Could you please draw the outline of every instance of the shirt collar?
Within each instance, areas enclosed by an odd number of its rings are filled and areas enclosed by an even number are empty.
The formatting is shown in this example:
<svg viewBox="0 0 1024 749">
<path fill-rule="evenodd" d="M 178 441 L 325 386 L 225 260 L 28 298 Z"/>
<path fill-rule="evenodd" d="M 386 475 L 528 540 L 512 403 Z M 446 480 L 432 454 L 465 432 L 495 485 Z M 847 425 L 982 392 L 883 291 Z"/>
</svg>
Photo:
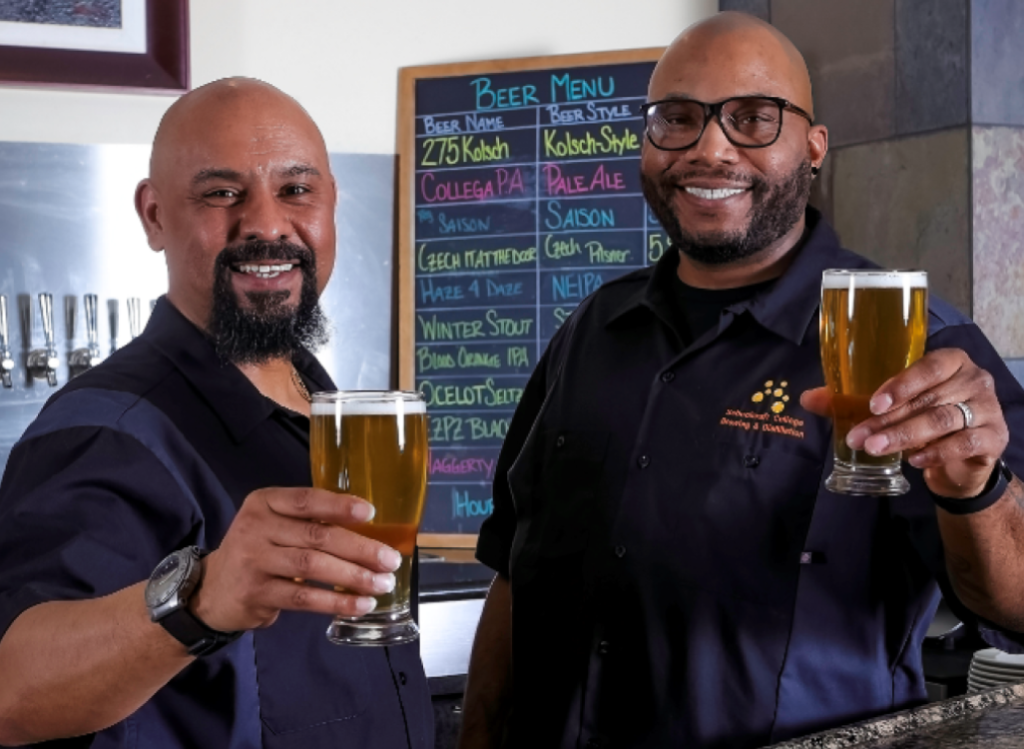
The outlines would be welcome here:
<svg viewBox="0 0 1024 749">
<path fill-rule="evenodd" d="M 180 313 L 165 297 L 161 297 L 156 304 L 141 338 L 155 347 L 173 364 L 192 385 L 201 399 L 214 411 L 230 433 L 236 443 L 241 443 L 261 423 L 268 418 L 280 407 L 261 393 L 235 365 L 223 363 L 217 355 L 212 343 L 202 331 Z M 293 355 L 293 363 L 300 373 L 315 386 L 309 390 L 332 390 L 335 386 L 324 369 L 310 352 L 301 349 Z"/>
<path fill-rule="evenodd" d="M 736 313 L 747 311 L 764 327 L 799 345 L 818 312 L 822 271 L 831 268 L 877 267 L 869 261 L 841 248 L 836 234 L 816 209 L 808 206 L 806 210 L 806 230 L 800 244 L 793 250 L 796 254 L 787 270 L 775 283 L 761 290 L 748 300 L 729 306 Z M 671 285 L 678 263 L 678 250 L 671 249 L 657 262 L 645 286 L 640 286 L 620 301 L 609 320 L 609 324 L 632 310 L 644 307 L 664 318 L 668 305 L 675 304 L 671 297 Z"/>
</svg>

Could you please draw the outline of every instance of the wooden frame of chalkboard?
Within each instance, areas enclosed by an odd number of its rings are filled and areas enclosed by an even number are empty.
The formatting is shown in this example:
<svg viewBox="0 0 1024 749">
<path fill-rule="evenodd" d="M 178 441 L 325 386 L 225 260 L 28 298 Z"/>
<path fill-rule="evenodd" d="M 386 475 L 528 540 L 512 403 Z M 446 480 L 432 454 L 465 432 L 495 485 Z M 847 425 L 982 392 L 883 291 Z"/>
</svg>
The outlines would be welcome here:
<svg viewBox="0 0 1024 749">
<path fill-rule="evenodd" d="M 419 540 L 420 547 L 474 547 L 480 522 L 490 511 L 490 480 L 503 436 L 519 393 L 563 315 L 604 280 L 652 262 L 666 238 L 643 203 L 637 167 L 643 132 L 637 105 L 646 99 L 647 81 L 664 48 L 643 49 L 412 67 L 399 70 L 397 144 L 399 155 L 397 285 L 399 387 L 427 391 L 431 416 L 431 491 Z M 504 312 L 531 309 L 532 320 Z M 471 411 L 485 402 L 494 412 Z M 542 279 L 555 287 L 553 292 L 541 290 Z"/>
</svg>

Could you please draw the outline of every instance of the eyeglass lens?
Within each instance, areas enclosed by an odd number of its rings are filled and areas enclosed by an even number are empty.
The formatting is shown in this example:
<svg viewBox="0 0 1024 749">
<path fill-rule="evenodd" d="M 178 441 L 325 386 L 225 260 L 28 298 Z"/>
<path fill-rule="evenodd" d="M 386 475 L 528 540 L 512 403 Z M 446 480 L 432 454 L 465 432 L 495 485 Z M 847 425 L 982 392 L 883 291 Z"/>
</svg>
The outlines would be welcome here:
<svg viewBox="0 0 1024 749">
<path fill-rule="evenodd" d="M 722 105 L 720 121 L 728 138 L 736 145 L 763 146 L 771 143 L 778 137 L 782 120 L 781 106 L 777 102 L 767 99 L 751 97 L 729 100 Z M 656 145 L 667 148 L 684 148 L 692 145 L 700 138 L 705 122 L 705 108 L 700 102 L 682 100 L 659 103 L 649 108 L 647 118 L 649 134 Z"/>
</svg>

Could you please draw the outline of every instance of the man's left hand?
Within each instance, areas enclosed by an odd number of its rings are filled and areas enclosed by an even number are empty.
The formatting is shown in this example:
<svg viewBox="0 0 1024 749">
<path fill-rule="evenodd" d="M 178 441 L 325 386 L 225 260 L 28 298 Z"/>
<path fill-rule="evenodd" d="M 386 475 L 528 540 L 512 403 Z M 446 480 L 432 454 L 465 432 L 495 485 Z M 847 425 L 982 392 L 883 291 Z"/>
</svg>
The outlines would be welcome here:
<svg viewBox="0 0 1024 749">
<path fill-rule="evenodd" d="M 846 437 L 849 447 L 876 456 L 900 452 L 911 465 L 923 469 L 925 482 L 934 494 L 954 498 L 974 497 L 982 492 L 1008 442 L 1008 428 L 995 392 L 994 379 L 987 371 L 980 368 L 961 349 L 941 349 L 927 353 L 904 371 L 885 382 L 873 395 L 870 402 L 872 417 L 855 426 Z M 831 416 L 829 389 L 824 387 L 803 392 L 800 404 L 810 412 L 823 416 Z M 958 403 L 965 403 L 973 417 L 969 428 Z"/>
</svg>

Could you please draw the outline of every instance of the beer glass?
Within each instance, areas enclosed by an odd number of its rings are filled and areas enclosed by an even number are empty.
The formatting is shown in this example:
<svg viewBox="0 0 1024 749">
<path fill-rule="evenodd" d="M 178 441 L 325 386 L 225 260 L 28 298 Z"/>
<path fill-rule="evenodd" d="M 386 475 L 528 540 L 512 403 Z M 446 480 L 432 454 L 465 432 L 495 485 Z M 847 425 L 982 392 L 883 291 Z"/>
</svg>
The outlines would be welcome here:
<svg viewBox="0 0 1024 749">
<path fill-rule="evenodd" d="M 357 496 L 374 505 L 375 515 L 368 523 L 354 527 L 352 531 L 387 544 L 399 551 L 402 558 L 401 566 L 395 571 L 396 585 L 392 593 L 376 596 L 377 607 L 362 617 L 337 617 L 327 630 L 327 638 L 337 644 L 366 645 L 395 645 L 415 640 L 420 634 L 410 612 L 410 582 L 416 538 L 426 495 L 428 461 L 426 408 L 422 393 L 400 391 L 338 391 L 314 393 L 312 397 L 310 448 L 314 487 Z"/>
<path fill-rule="evenodd" d="M 828 270 L 823 272 L 820 317 L 820 345 L 825 379 L 832 395 L 835 465 L 825 484 L 830 491 L 843 494 L 885 496 L 903 494 L 909 490 L 909 484 L 901 471 L 901 453 L 875 457 L 849 447 L 845 440 L 852 427 L 872 416 L 869 407 L 870 398 L 883 383 L 923 356 L 927 332 L 927 273 L 922 271 L 856 270 Z"/>
</svg>

